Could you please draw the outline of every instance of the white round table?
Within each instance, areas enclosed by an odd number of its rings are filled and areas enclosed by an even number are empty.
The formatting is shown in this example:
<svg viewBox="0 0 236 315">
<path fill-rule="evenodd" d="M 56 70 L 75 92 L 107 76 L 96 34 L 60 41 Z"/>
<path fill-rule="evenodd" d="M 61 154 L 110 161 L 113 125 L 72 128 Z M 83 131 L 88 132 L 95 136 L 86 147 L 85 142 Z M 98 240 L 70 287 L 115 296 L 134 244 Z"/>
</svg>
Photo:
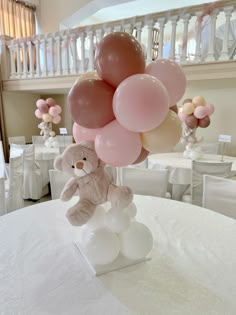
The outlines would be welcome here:
<svg viewBox="0 0 236 315">
<path fill-rule="evenodd" d="M 171 200 L 152 197 L 135 196 L 134 202 L 138 208 L 138 220 L 144 223 L 151 229 L 154 239 L 154 247 L 151 253 L 150 261 L 109 273 L 98 277 L 94 276 L 75 245 L 72 235 L 71 228 L 65 217 L 65 212 L 69 205 L 58 200 L 51 201 L 31 206 L 0 217 L 0 304 L 1 314 L 17 314 L 26 315 L 30 314 L 83 315 L 119 315 L 128 314 L 151 315 L 162 314 L 167 315 L 178 314 L 185 315 L 215 314 L 224 315 L 236 314 L 236 241 L 236 220 L 224 216 L 209 210 Z"/>
</svg>

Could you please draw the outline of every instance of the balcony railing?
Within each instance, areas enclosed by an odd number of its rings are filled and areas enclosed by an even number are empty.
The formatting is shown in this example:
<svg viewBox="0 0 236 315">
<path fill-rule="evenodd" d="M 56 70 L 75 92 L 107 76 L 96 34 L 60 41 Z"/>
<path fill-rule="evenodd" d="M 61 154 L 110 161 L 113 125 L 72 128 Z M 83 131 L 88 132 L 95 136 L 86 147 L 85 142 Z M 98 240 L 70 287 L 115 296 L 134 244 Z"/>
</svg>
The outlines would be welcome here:
<svg viewBox="0 0 236 315">
<path fill-rule="evenodd" d="M 22 38 L 14 40 L 1 39 L 1 52 L 3 79 L 8 80 L 14 79 L 40 78 L 60 76 L 77 75 L 87 71 L 94 71 L 94 55 L 96 47 L 100 40 L 107 34 L 114 31 L 125 31 L 133 35 L 142 44 L 147 64 L 157 58 L 168 58 L 173 59 L 182 64 L 189 64 L 204 63 L 226 61 L 233 61 L 236 57 L 236 18 L 234 19 L 236 5 L 235 1 L 228 0 L 212 11 L 210 15 L 204 17 L 202 21 L 197 18 L 202 14 L 203 6 L 195 6 L 130 18 L 108 23 L 83 27 L 47 34 L 37 35 L 31 38 Z"/>
</svg>

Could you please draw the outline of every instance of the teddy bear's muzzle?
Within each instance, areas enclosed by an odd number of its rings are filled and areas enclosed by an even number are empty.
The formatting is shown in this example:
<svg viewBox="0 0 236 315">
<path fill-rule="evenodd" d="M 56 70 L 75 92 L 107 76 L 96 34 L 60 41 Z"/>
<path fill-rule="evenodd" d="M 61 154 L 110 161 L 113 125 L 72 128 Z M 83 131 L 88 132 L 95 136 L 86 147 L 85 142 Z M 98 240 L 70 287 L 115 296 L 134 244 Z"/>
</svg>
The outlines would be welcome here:
<svg viewBox="0 0 236 315">
<path fill-rule="evenodd" d="M 75 166 L 76 166 L 77 169 L 83 169 L 84 165 L 84 163 L 82 162 L 77 162 Z"/>
</svg>

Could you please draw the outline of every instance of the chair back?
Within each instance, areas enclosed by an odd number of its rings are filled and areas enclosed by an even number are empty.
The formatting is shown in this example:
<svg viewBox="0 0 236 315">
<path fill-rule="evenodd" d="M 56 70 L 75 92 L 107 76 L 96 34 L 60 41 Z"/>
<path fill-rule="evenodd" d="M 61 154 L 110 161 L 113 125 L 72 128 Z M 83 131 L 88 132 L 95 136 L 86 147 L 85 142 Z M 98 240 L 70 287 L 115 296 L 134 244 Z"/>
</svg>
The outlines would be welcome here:
<svg viewBox="0 0 236 315">
<path fill-rule="evenodd" d="M 5 179 L 4 177 L 0 177 L 0 216 L 5 214 L 6 212 L 6 207 L 5 192 Z"/>
<path fill-rule="evenodd" d="M 66 147 L 71 144 L 73 143 L 73 139 L 72 135 L 58 135 L 57 134 L 56 139 L 59 143 L 59 146 L 62 147 Z"/>
<path fill-rule="evenodd" d="M 11 158 L 10 157 L 9 178 L 9 189 L 7 199 L 7 212 L 10 212 L 20 208 L 24 207 L 23 192 L 23 155 L 15 157 Z"/>
<path fill-rule="evenodd" d="M 203 175 L 208 174 L 206 175 L 210 175 L 222 177 L 230 177 L 231 170 L 232 166 L 232 162 L 210 162 L 196 161 L 192 161 L 192 171 L 191 188 L 192 204 L 199 205 L 197 206 L 202 206 L 203 184 Z"/>
<path fill-rule="evenodd" d="M 52 169 L 50 169 L 49 172 L 50 183 L 51 191 L 51 197 L 52 199 L 56 199 L 60 198 L 61 193 L 64 187 L 67 182 L 71 177 L 72 176 L 68 174 L 63 172 Z"/>
<path fill-rule="evenodd" d="M 236 181 L 231 179 L 227 179 L 220 177 L 212 176 L 208 175 L 204 175 L 203 182 L 203 207 L 208 209 L 213 210 L 222 214 L 230 217 L 236 219 Z"/>
<path fill-rule="evenodd" d="M 15 137 L 8 137 L 9 144 L 26 144 L 26 141 L 25 136 L 19 136 Z"/>
<path fill-rule="evenodd" d="M 45 143 L 45 140 L 43 136 L 32 136 L 32 143 L 35 145 L 41 145 Z"/>
<path fill-rule="evenodd" d="M 10 144 L 10 158 L 12 158 L 23 155 L 24 151 L 27 147 L 29 145 L 23 144 Z"/>
<path fill-rule="evenodd" d="M 127 186 L 131 188 L 134 194 L 162 197 L 166 197 L 167 188 L 168 182 L 168 170 L 166 169 L 156 170 L 126 167 L 121 169 L 121 185 Z"/>
</svg>

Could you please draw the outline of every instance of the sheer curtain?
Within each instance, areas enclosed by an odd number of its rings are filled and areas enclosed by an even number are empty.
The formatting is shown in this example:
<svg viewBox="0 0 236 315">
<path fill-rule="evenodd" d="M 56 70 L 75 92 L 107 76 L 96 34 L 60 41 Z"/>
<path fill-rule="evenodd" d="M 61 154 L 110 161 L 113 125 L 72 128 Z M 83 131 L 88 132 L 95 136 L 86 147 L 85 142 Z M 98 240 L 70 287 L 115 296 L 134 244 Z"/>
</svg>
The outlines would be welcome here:
<svg viewBox="0 0 236 315">
<path fill-rule="evenodd" d="M 5 160 L 6 161 L 8 162 L 9 158 L 9 152 L 7 132 L 6 130 L 4 112 L 3 102 L 2 89 L 1 71 L 1 64 L 0 66 L 0 139 L 2 142 L 3 149 Z"/>
<path fill-rule="evenodd" d="M 0 34 L 9 36 L 13 38 L 27 37 L 35 35 L 35 7 L 27 4 L 22 1 L 8 0 L 0 0 Z"/>
</svg>

